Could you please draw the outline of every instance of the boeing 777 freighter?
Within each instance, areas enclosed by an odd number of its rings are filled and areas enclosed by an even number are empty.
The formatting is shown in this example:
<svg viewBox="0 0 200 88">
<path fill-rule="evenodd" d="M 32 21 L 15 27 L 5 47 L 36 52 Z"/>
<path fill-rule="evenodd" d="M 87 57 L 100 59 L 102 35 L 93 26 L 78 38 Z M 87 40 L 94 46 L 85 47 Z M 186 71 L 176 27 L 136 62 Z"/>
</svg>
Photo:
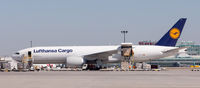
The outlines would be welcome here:
<svg viewBox="0 0 200 88">
<path fill-rule="evenodd" d="M 13 55 L 13 58 L 18 61 L 22 61 L 25 58 L 31 58 L 32 63 L 35 64 L 65 64 L 68 66 L 82 66 L 83 64 L 94 63 L 101 63 L 120 62 L 123 58 L 122 59 L 121 49 L 124 48 L 120 45 L 115 45 L 113 46 L 54 46 L 34 47 L 21 50 L 17 52 Z M 132 45 L 131 43 L 131 49 L 134 54 L 130 57 L 133 57 L 135 62 L 141 62 L 150 60 L 157 59 L 177 54 L 181 49 L 186 49 L 184 48 L 175 47 L 175 46 L 182 32 L 184 25 L 186 21 L 186 18 L 181 18 L 155 45 Z"/>
</svg>

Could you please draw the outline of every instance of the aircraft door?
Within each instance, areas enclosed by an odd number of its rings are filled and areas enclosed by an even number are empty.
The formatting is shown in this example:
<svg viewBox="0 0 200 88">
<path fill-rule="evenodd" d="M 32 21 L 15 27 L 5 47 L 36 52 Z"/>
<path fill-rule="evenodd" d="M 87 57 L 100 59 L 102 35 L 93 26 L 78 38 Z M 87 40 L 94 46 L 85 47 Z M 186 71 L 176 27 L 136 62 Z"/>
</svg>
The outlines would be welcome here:
<svg viewBox="0 0 200 88">
<path fill-rule="evenodd" d="M 128 57 L 134 56 L 133 55 L 134 53 L 132 47 L 132 43 L 122 43 L 121 46 L 121 56 Z"/>
<path fill-rule="evenodd" d="M 32 58 L 32 52 L 30 51 L 28 51 L 28 58 Z"/>
</svg>

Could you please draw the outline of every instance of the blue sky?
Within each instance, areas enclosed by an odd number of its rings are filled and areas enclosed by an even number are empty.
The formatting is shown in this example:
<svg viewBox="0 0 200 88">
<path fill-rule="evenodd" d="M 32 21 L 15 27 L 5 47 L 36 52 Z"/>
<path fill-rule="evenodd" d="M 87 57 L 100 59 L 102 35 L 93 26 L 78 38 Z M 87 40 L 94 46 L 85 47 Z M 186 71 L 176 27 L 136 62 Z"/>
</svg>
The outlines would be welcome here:
<svg viewBox="0 0 200 88">
<path fill-rule="evenodd" d="M 159 40 L 173 25 L 179 18 L 184 17 L 188 18 L 180 40 L 190 41 L 194 41 L 199 44 L 200 31 L 199 30 L 200 10 L 199 0 L 6 0 L 4 1 L 0 1 L 0 31 L 1 29 L 0 39 L 1 43 L 0 48 L 0 55 L 10 55 L 14 52 L 21 49 L 29 47 L 30 45 L 29 41 L 33 40 L 33 46 L 41 46 L 74 45 L 102 45 L 119 44 L 123 41 L 123 37 L 120 32 L 122 30 L 128 30 L 129 32 L 127 35 L 127 41 L 136 44 L 141 40 Z"/>
</svg>

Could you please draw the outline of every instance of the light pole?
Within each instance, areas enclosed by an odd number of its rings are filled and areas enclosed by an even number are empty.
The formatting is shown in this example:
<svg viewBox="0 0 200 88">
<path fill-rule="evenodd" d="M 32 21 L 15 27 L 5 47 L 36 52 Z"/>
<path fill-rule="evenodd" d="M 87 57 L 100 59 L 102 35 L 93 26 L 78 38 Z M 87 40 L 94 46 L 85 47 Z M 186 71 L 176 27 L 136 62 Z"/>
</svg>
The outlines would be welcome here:
<svg viewBox="0 0 200 88">
<path fill-rule="evenodd" d="M 121 31 L 122 34 L 124 34 L 124 44 L 126 41 L 125 34 L 129 33 L 127 32 L 129 31 Z"/>
</svg>

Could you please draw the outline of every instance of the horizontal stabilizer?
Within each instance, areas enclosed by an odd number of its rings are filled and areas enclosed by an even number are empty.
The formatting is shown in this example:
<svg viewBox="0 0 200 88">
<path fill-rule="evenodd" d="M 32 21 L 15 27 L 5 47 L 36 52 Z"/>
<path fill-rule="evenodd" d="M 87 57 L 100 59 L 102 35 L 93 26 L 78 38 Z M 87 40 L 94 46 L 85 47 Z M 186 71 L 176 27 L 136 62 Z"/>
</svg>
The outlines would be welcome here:
<svg viewBox="0 0 200 88">
<path fill-rule="evenodd" d="M 188 47 L 182 47 L 178 48 L 165 51 L 162 51 L 163 55 L 164 54 L 174 53 L 172 54 L 177 53 L 179 52 L 179 50 L 190 48 Z"/>
</svg>

